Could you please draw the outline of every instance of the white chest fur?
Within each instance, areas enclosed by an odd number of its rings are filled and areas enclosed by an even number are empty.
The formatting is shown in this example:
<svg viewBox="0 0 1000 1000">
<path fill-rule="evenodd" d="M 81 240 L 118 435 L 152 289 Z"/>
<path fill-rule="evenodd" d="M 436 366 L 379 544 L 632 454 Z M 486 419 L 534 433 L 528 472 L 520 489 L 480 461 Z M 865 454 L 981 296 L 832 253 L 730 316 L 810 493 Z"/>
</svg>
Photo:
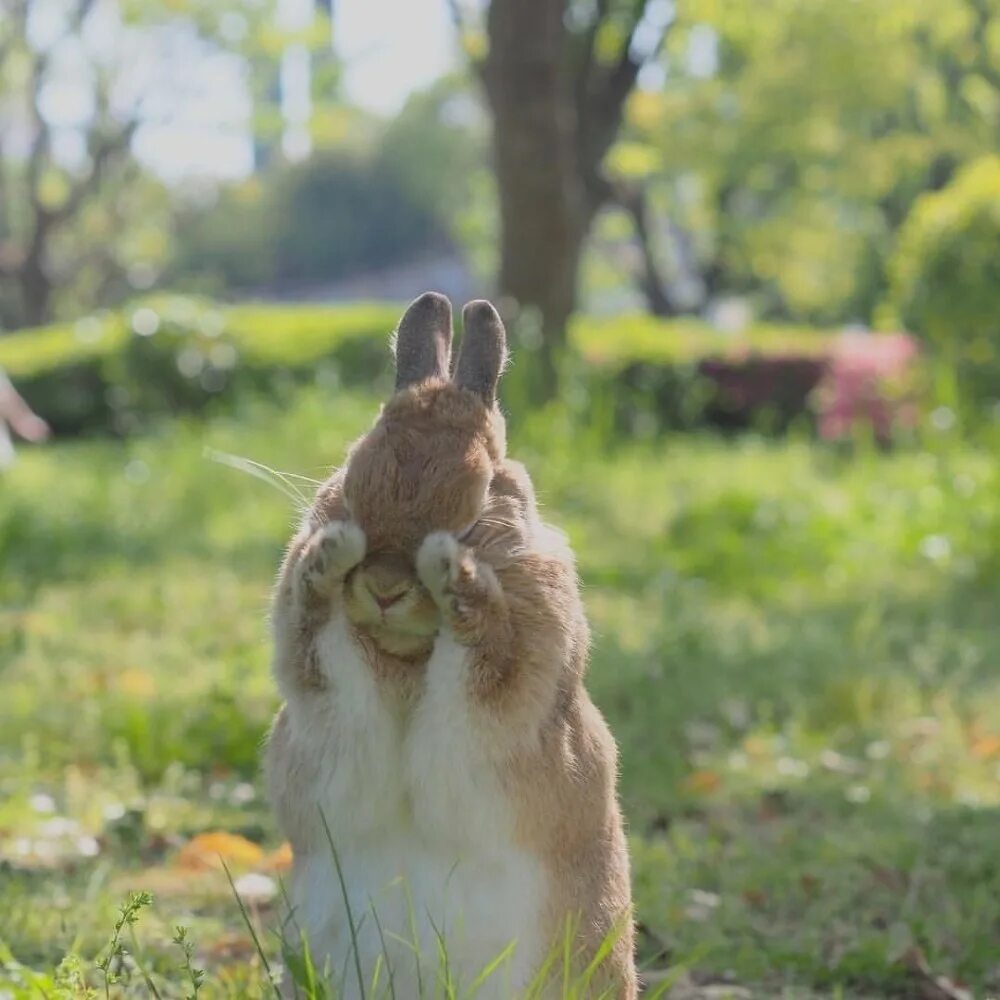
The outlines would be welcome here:
<svg viewBox="0 0 1000 1000">
<path fill-rule="evenodd" d="M 396 997 L 438 996 L 446 975 L 466 989 L 485 966 L 510 947 L 509 956 L 476 995 L 509 998 L 525 986 L 540 958 L 545 875 L 538 859 L 514 846 L 512 814 L 485 739 L 483 722 L 473 716 L 467 697 L 467 653 L 446 631 L 438 639 L 428 665 L 425 691 L 410 715 L 404 715 L 384 698 L 342 618 L 329 622 L 318 638 L 321 665 L 330 682 L 328 691 L 289 705 L 302 776 L 314 801 L 318 831 L 310 854 L 297 858 L 290 891 L 298 925 L 307 934 L 315 961 L 329 960 L 331 976 L 348 997 L 359 994 L 353 951 L 357 950 L 367 997 L 389 994 L 388 966 L 392 970 Z M 342 889 L 319 811 L 328 823 L 346 883 Z M 345 887 L 355 928 L 352 936 L 344 901 Z M 380 987 L 370 988 L 381 955 Z"/>
</svg>

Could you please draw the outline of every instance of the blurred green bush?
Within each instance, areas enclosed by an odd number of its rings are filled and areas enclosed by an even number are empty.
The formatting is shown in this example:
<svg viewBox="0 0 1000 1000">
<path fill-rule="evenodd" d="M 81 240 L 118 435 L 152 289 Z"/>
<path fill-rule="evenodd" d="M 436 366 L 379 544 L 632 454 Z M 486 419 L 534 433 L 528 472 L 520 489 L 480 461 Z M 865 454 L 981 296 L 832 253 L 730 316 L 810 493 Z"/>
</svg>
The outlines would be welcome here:
<svg viewBox="0 0 1000 1000">
<path fill-rule="evenodd" d="M 907 327 L 921 334 L 951 363 L 959 381 L 959 395 L 973 402 L 994 402 L 1000 399 L 1000 157 L 991 156 L 978 159 L 961 171 L 948 186 L 919 198 L 901 231 L 891 268 L 891 308 Z"/>
<path fill-rule="evenodd" d="M 286 288 L 328 282 L 348 275 L 409 260 L 448 245 L 443 225 L 427 207 L 405 189 L 389 163 L 372 151 L 322 150 L 307 160 L 275 170 L 264 183 L 257 176 L 224 192 L 218 203 L 207 210 L 190 210 L 181 215 L 178 227 L 178 250 L 169 279 L 173 286 L 208 294 L 276 286 Z"/>
<path fill-rule="evenodd" d="M 254 388 L 265 393 L 301 379 L 368 385 L 388 367 L 387 335 L 399 316 L 398 306 L 361 304 L 336 308 L 270 305 L 221 307 L 208 300 L 183 296 L 153 296 L 117 312 L 105 312 L 70 323 L 25 331 L 0 339 L 0 361 L 27 400 L 62 434 L 96 431 L 131 432 L 150 419 L 167 413 L 198 412 L 216 401 L 233 397 L 235 388 Z"/>
<path fill-rule="evenodd" d="M 102 313 L 73 323 L 26 331 L 0 339 L 0 361 L 28 399 L 62 434 L 96 430 L 125 434 L 165 413 L 197 412 L 247 387 L 268 394 L 307 380 L 329 385 L 366 386 L 389 377 L 388 337 L 402 309 L 399 305 L 287 306 L 260 303 L 223 307 L 209 300 L 180 296 L 158 296 L 141 300 L 116 313 Z M 738 334 L 724 334 L 695 319 L 664 321 L 643 314 L 610 318 L 579 317 L 572 327 L 564 394 L 567 404 L 614 433 L 652 433 L 665 428 L 690 428 L 705 425 L 780 431 L 799 418 L 811 423 L 820 385 L 827 373 L 838 342 L 836 332 L 804 327 L 754 326 Z M 505 384 L 505 398 L 517 411 L 531 406 L 531 354 L 537 343 L 516 324 L 512 327 L 516 363 Z"/>
</svg>

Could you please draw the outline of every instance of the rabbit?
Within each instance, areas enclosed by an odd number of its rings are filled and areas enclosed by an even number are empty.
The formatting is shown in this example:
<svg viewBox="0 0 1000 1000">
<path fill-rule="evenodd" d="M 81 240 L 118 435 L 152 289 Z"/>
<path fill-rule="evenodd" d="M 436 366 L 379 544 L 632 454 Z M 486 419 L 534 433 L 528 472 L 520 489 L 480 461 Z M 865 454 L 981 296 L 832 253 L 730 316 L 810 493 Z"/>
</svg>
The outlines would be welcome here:
<svg viewBox="0 0 1000 1000">
<path fill-rule="evenodd" d="M 345 464 L 321 486 L 282 563 L 273 603 L 274 676 L 284 701 L 268 738 L 265 761 L 271 801 L 293 851 L 287 926 L 292 943 L 307 942 L 311 959 L 343 997 L 431 997 L 478 987 L 476 996 L 509 1000 L 529 990 L 545 997 L 546 959 L 562 974 L 564 941 L 572 941 L 573 969 L 583 970 L 605 940 L 614 940 L 587 996 L 636 997 L 628 853 L 616 792 L 617 750 L 608 727 L 582 685 L 590 641 L 573 556 L 564 535 L 541 521 L 526 468 L 506 457 L 505 424 L 495 393 L 507 356 L 504 324 L 488 301 L 473 301 L 464 308 L 464 338 L 451 376 L 452 309 L 446 297 L 428 292 L 409 305 L 396 331 L 396 388 L 371 430 L 351 447 Z"/>
</svg>

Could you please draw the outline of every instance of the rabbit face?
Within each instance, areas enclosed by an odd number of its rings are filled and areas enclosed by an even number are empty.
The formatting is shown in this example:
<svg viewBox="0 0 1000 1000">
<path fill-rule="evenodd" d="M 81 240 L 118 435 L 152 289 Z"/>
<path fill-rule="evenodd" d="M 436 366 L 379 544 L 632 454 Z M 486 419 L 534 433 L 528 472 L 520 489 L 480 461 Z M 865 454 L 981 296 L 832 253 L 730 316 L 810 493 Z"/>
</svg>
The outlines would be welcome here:
<svg viewBox="0 0 1000 1000">
<path fill-rule="evenodd" d="M 401 320 L 395 339 L 396 390 L 371 430 L 352 449 L 344 472 L 335 475 L 316 499 L 321 521 L 349 518 L 362 529 L 366 542 L 365 557 L 344 580 L 348 620 L 389 653 L 409 659 L 428 654 L 440 624 L 438 608 L 415 574 L 415 556 L 420 545 L 429 534 L 443 531 L 464 538 L 477 524 L 486 507 L 491 483 L 504 462 L 505 425 L 496 403 L 496 386 L 507 355 L 503 324 L 493 307 L 484 301 L 468 303 L 464 311 L 465 337 L 457 360 L 451 363 L 452 324 L 451 305 L 445 297 L 429 292 L 413 302 Z"/>
<path fill-rule="evenodd" d="M 346 580 L 346 609 L 351 622 L 371 636 L 386 650 L 402 657 L 428 652 L 440 624 L 437 606 L 416 577 L 414 558 L 419 545 L 430 532 L 445 531 L 462 536 L 479 520 L 497 460 L 502 456 L 502 418 L 469 393 L 443 381 L 430 381 L 398 393 L 387 405 L 375 426 L 351 452 L 343 482 L 343 504 L 348 516 L 361 527 L 367 540 L 367 556 Z"/>
<path fill-rule="evenodd" d="M 402 658 L 418 657 L 429 653 L 440 624 L 440 614 L 431 596 L 418 580 L 411 559 L 399 553 L 387 551 L 370 554 L 350 575 L 345 584 L 345 607 L 348 618 L 356 627 L 367 634 L 385 651 Z"/>
</svg>

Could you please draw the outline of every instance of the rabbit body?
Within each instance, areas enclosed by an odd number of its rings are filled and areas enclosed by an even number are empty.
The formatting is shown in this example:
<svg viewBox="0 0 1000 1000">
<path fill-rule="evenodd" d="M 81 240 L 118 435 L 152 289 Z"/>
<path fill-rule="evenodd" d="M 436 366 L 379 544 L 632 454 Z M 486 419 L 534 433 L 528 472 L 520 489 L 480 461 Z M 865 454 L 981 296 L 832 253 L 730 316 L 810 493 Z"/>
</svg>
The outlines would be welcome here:
<svg viewBox="0 0 1000 1000">
<path fill-rule="evenodd" d="M 357 992 L 353 947 L 356 940 L 366 988 L 380 954 L 392 969 L 397 997 L 412 997 L 437 995 L 443 969 L 438 958 L 437 934 L 445 936 L 451 976 L 466 986 L 516 938 L 515 955 L 480 994 L 510 997 L 526 985 L 537 959 L 533 945 L 542 940 L 545 874 L 541 864 L 516 844 L 509 808 L 461 693 L 460 672 L 466 669 L 466 651 L 447 635 L 439 637 L 426 667 L 426 692 L 407 719 L 382 693 L 361 651 L 354 646 L 345 617 L 332 619 L 317 636 L 321 662 L 335 674 L 336 695 L 315 701 L 300 714 L 288 705 L 288 731 L 284 762 L 314 803 L 303 818 L 310 849 L 296 853 L 290 895 L 317 962 L 330 958 L 333 980 L 343 983 L 345 996 Z M 320 809 L 326 818 L 341 867 L 355 926 L 353 938 Z"/>
<path fill-rule="evenodd" d="M 404 356 L 405 343 L 442 318 L 442 305 L 425 297 L 415 303 L 416 331 L 401 324 L 398 360 L 418 369 L 323 488 L 285 557 L 274 602 L 275 676 L 285 701 L 268 739 L 267 768 L 272 800 L 294 852 L 287 937 L 307 939 L 313 961 L 344 996 L 443 996 L 450 981 L 462 996 L 487 966 L 502 957 L 475 995 L 508 1000 L 536 987 L 545 958 L 557 950 L 556 970 L 562 974 L 562 942 L 570 932 L 573 968 L 582 970 L 608 936 L 615 942 L 593 982 L 594 996 L 635 997 L 628 859 L 615 792 L 614 741 L 582 685 L 589 639 L 572 554 L 560 533 L 540 522 L 527 472 L 505 456 L 503 421 L 491 398 L 503 354 L 489 349 L 500 320 L 477 305 L 487 344 L 480 344 L 478 382 L 459 366 L 455 384 L 447 376 L 447 350 Z M 467 314 L 467 339 L 477 329 Z"/>
</svg>

